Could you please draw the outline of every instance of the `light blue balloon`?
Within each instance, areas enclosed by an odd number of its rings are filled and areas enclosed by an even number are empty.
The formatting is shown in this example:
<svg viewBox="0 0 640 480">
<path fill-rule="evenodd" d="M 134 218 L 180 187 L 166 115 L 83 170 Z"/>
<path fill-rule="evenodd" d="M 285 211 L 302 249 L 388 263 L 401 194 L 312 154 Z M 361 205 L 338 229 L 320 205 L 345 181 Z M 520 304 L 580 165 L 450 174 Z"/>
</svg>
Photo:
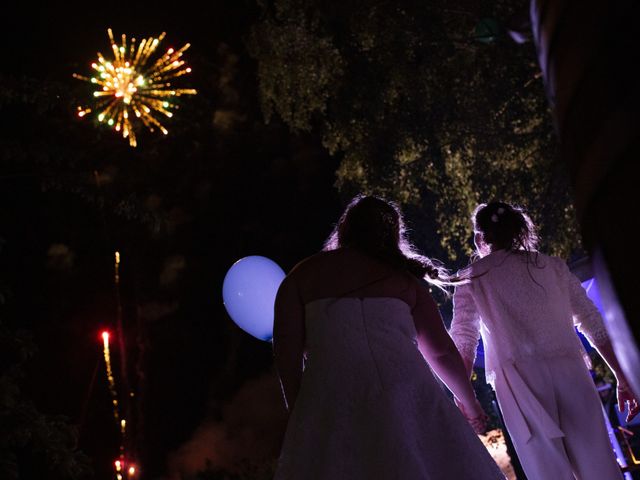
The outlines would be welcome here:
<svg viewBox="0 0 640 480">
<path fill-rule="evenodd" d="M 286 273 L 274 262 L 266 257 L 258 256 L 247 256 L 234 263 L 227 272 L 223 282 L 223 299 L 226 310 L 238 327 L 260 340 L 269 341 L 273 337 L 274 305 L 277 291 Z"/>
</svg>

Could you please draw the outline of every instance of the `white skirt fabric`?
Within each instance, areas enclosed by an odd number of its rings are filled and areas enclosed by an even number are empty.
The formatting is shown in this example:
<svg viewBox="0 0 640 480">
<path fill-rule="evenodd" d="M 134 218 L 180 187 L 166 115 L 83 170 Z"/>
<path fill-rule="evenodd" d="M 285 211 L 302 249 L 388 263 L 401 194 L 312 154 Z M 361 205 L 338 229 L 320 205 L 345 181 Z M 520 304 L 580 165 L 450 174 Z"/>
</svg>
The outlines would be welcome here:
<svg viewBox="0 0 640 480">
<path fill-rule="evenodd" d="M 299 394 L 287 428 L 275 480 L 500 480 L 504 478 L 494 461 L 454 404 L 445 394 L 417 348 L 415 329 L 409 306 L 396 298 L 341 298 L 317 300 L 306 305 L 306 331 L 308 358 Z"/>
</svg>

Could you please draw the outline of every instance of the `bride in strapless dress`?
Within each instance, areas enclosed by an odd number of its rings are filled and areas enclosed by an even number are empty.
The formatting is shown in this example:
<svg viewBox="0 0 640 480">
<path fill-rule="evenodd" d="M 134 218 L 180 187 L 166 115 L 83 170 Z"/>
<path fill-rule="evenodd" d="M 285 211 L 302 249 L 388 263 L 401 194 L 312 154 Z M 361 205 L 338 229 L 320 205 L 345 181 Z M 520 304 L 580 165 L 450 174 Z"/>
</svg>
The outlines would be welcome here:
<svg viewBox="0 0 640 480">
<path fill-rule="evenodd" d="M 485 416 L 475 397 L 461 358 L 444 326 L 435 302 L 421 280 L 425 278 L 437 279 L 438 269 L 427 259 L 414 253 L 405 239 L 401 214 L 394 205 L 375 197 L 356 197 L 347 208 L 322 252 L 306 259 L 295 267 L 282 283 L 276 299 L 274 333 L 274 354 L 285 400 L 290 415 L 275 480 L 491 480 L 504 478 L 470 425 L 479 431 L 483 428 Z M 447 396 L 434 376 L 431 368 L 453 393 L 461 406 L 462 413 Z"/>
</svg>

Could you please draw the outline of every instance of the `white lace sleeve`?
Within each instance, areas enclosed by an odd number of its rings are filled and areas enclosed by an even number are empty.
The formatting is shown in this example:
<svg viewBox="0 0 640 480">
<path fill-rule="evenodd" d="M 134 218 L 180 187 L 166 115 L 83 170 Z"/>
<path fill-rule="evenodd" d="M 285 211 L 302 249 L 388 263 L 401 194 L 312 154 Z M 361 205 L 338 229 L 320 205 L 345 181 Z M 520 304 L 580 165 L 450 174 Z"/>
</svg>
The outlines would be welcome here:
<svg viewBox="0 0 640 480">
<path fill-rule="evenodd" d="M 453 340 L 463 359 L 474 362 L 479 341 L 480 335 L 480 317 L 477 311 L 471 292 L 469 284 L 456 287 L 453 300 L 454 307 L 453 312 L 453 318 L 449 332 Z"/>
<path fill-rule="evenodd" d="M 562 266 L 562 275 L 569 292 L 570 299 L 573 316 L 573 322 L 578 328 L 589 340 L 592 345 L 597 346 L 603 345 L 609 342 L 609 337 L 602 316 L 591 300 L 587 295 L 578 278 L 570 271 L 565 263 L 561 260 Z"/>
</svg>

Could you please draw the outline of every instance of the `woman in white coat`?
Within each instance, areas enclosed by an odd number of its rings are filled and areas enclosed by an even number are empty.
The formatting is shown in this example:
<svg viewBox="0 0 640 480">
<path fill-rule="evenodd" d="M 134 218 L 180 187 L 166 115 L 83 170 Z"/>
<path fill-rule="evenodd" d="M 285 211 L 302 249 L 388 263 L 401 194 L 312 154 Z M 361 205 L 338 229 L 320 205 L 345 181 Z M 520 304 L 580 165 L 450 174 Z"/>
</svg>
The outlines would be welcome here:
<svg viewBox="0 0 640 480">
<path fill-rule="evenodd" d="M 638 413 L 638 403 L 622 373 L 608 337 L 602 318 L 577 279 L 562 260 L 536 251 L 537 236 L 531 220 L 521 209 L 500 201 L 478 206 L 473 215 L 473 220 L 478 259 L 461 275 L 469 280 L 455 288 L 454 313 L 450 333 L 464 360 L 468 373 L 472 370 L 479 338 L 483 339 L 487 380 L 494 388 L 508 430 L 528 480 L 614 480 L 623 479 L 606 431 L 600 399 L 585 363 L 587 357 L 573 326 L 587 336 L 617 376 L 619 409 L 629 408 L 628 421 Z"/>
</svg>

